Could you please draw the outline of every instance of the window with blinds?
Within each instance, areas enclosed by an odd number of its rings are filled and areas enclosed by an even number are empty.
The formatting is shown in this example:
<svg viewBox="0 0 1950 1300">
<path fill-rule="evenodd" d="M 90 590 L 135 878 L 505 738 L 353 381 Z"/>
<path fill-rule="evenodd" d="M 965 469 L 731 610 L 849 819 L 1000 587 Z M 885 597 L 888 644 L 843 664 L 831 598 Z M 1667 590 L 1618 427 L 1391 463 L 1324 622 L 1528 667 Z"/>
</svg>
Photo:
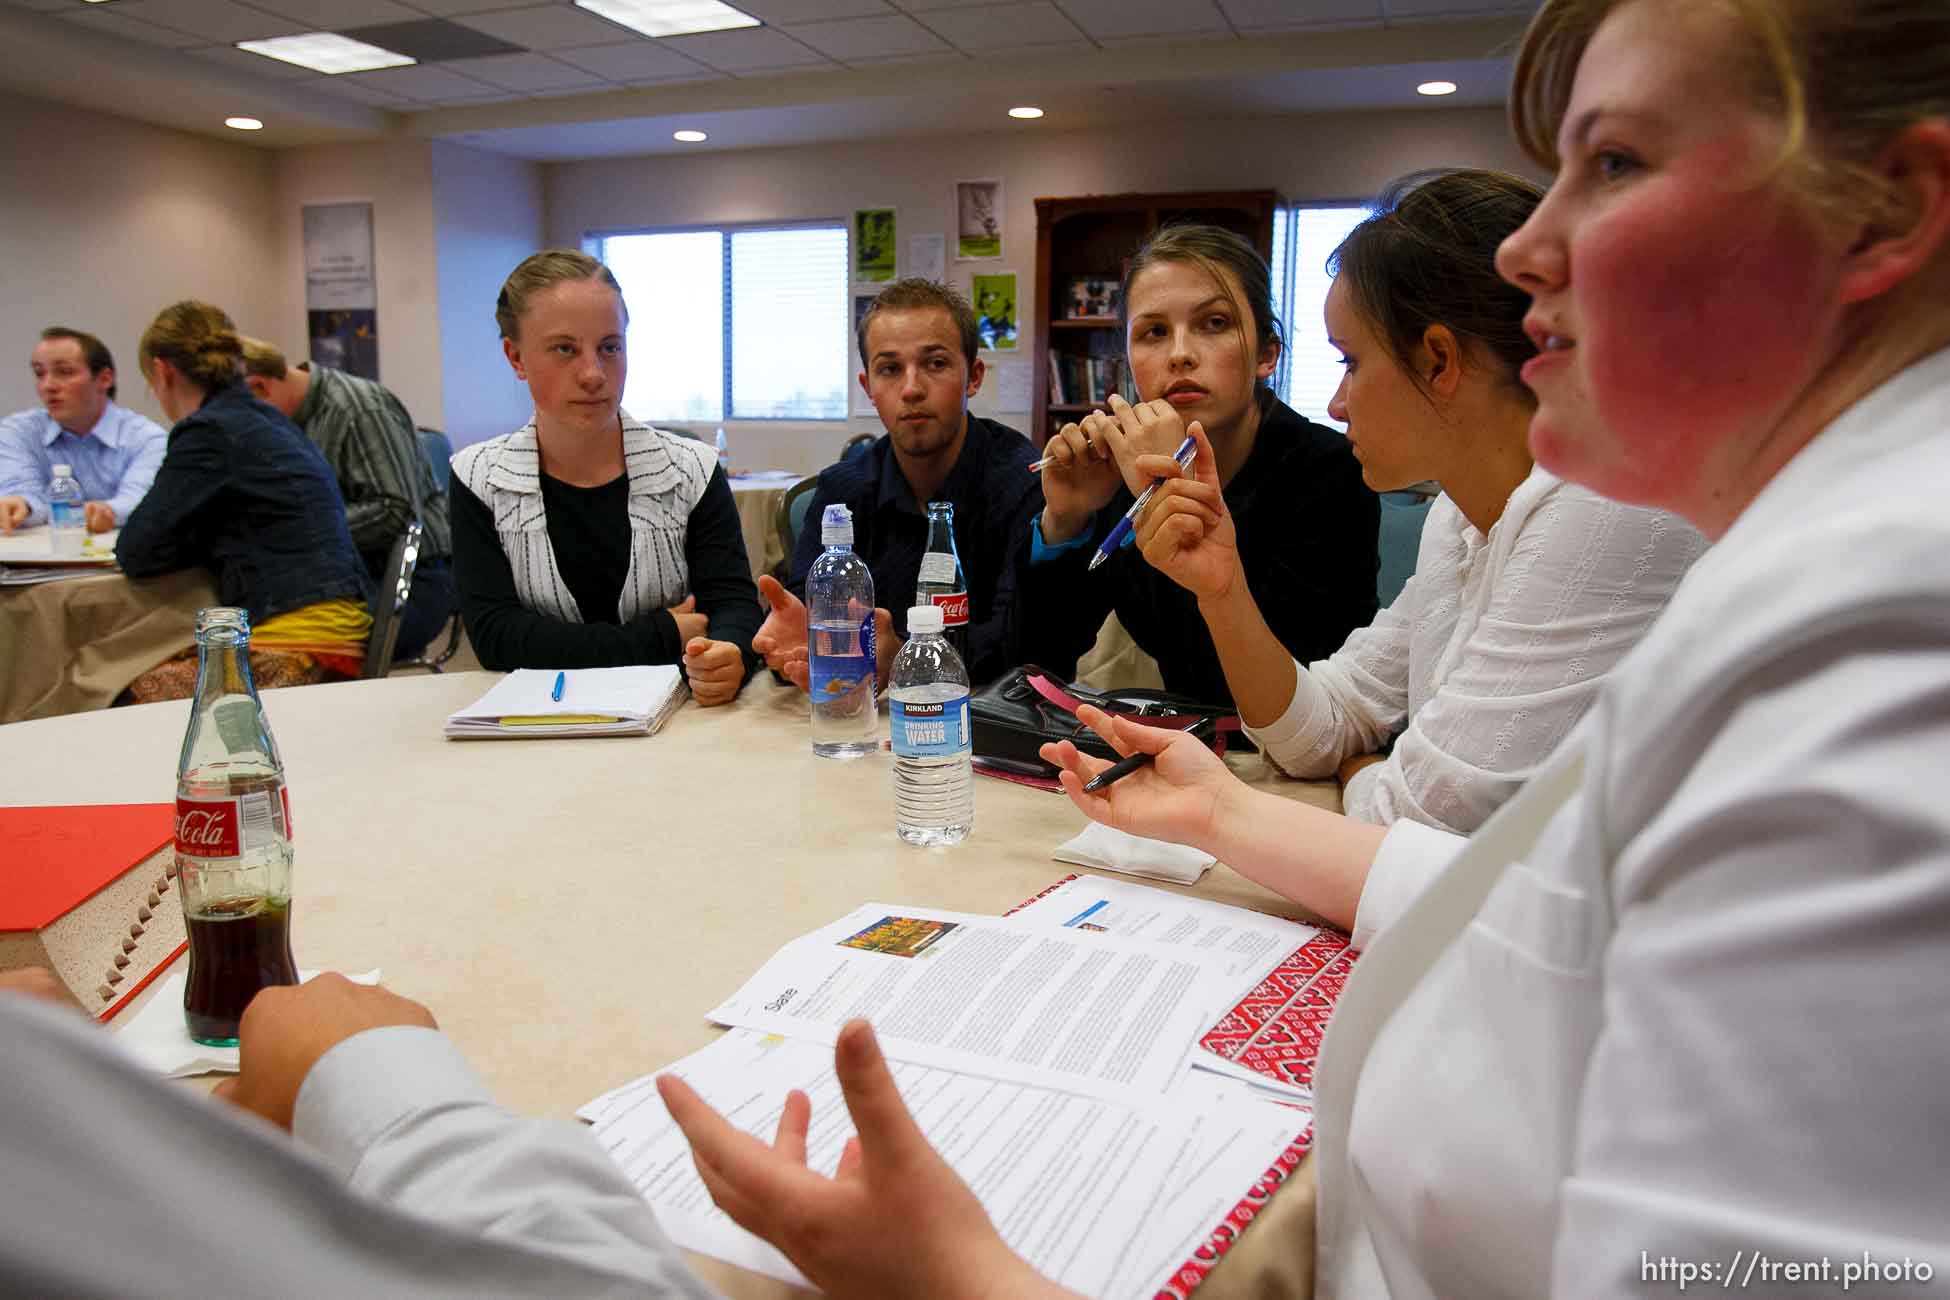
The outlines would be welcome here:
<svg viewBox="0 0 1950 1300">
<path fill-rule="evenodd" d="M 716 423 L 727 419 L 844 420 L 848 361 L 848 230 L 840 222 L 604 235 L 588 241 L 589 250 L 604 261 L 621 285 L 631 313 L 627 339 L 629 364 L 623 407 L 644 421 Z"/>
<path fill-rule="evenodd" d="M 1304 206 L 1292 204 L 1275 210 L 1271 274 L 1287 345 L 1274 385 L 1282 400 L 1301 415 L 1336 428 L 1345 427 L 1327 416 L 1327 407 L 1343 376 L 1340 352 L 1328 343 L 1322 317 L 1325 298 L 1332 279 L 1325 268 L 1328 257 L 1351 230 L 1372 211 L 1361 205 Z"/>
</svg>

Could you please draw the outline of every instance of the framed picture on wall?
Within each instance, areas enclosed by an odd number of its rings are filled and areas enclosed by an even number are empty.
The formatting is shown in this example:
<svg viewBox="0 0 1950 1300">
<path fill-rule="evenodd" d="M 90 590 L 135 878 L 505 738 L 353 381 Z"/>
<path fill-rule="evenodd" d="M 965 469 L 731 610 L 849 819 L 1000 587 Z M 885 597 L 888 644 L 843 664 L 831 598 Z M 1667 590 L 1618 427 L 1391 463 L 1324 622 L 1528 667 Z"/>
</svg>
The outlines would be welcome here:
<svg viewBox="0 0 1950 1300">
<path fill-rule="evenodd" d="M 896 272 L 897 246 L 896 241 L 896 209 L 889 207 L 856 210 L 854 214 L 854 258 L 853 277 L 856 282 L 885 282 L 894 279 Z"/>
<path fill-rule="evenodd" d="M 956 260 L 1000 259 L 1003 255 L 1002 226 L 1002 181 L 998 179 L 958 181 L 955 186 L 955 210 L 957 215 Z"/>
<path fill-rule="evenodd" d="M 1016 350 L 1018 334 L 1017 278 L 1014 272 L 972 275 L 970 298 L 976 313 L 978 335 L 983 349 L 1002 351 Z"/>
</svg>

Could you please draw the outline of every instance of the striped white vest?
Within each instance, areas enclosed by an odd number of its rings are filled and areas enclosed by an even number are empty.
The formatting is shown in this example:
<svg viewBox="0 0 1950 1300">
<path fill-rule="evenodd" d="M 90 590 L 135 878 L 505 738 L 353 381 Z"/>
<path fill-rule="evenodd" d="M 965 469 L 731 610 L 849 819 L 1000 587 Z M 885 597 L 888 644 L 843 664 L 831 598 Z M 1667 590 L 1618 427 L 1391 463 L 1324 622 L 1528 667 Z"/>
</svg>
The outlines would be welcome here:
<svg viewBox="0 0 1950 1300">
<path fill-rule="evenodd" d="M 623 413 L 621 418 L 631 531 L 631 555 L 616 614 L 626 624 L 649 612 L 680 603 L 689 592 L 685 545 L 689 516 L 705 490 L 716 463 L 715 451 L 700 442 L 658 430 Z M 549 537 L 540 481 L 540 459 L 533 419 L 521 430 L 464 448 L 452 458 L 453 473 L 489 508 L 520 599 L 525 607 L 571 624 L 583 622 L 576 600 L 564 581 Z"/>
</svg>

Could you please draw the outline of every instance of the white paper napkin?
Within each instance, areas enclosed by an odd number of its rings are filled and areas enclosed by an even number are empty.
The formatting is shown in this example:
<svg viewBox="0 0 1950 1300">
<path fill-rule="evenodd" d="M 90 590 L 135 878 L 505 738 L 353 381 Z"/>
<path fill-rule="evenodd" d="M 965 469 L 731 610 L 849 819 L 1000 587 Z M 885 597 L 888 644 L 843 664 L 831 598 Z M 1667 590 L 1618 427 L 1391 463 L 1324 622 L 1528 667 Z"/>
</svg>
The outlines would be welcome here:
<svg viewBox="0 0 1950 1300">
<path fill-rule="evenodd" d="M 239 1068 L 239 1048 L 202 1045 L 189 1037 L 183 1010 L 186 969 L 178 969 L 161 981 L 154 994 L 138 1014 L 115 1032 L 114 1039 L 143 1065 L 171 1079 L 211 1073 L 236 1073 Z M 381 972 L 377 969 L 348 977 L 353 983 L 377 985 Z M 309 980 L 321 972 L 300 970 L 300 982 Z"/>
<path fill-rule="evenodd" d="M 1053 850 L 1054 860 L 1182 884 L 1193 884 L 1218 859 L 1196 848 L 1135 836 L 1092 820 L 1078 835 Z"/>
</svg>

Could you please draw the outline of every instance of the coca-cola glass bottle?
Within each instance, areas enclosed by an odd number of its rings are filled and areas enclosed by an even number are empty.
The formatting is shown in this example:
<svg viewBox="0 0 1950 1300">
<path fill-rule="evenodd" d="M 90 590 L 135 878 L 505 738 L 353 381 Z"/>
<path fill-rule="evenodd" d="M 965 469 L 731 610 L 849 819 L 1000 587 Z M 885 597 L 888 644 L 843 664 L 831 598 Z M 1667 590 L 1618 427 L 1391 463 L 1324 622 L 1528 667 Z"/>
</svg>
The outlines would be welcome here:
<svg viewBox="0 0 1950 1300">
<path fill-rule="evenodd" d="M 969 600 L 964 572 L 957 550 L 953 530 L 953 503 L 945 501 L 928 502 L 929 533 L 927 550 L 922 559 L 918 576 L 915 604 L 930 604 L 942 608 L 944 625 L 942 635 L 955 650 L 964 665 L 972 669 L 968 643 Z"/>
<path fill-rule="evenodd" d="M 249 669 L 249 618 L 243 609 L 218 607 L 200 610 L 197 621 L 198 672 L 190 719 L 180 756 L 177 787 L 175 846 L 178 884 L 189 940 L 189 966 L 184 1009 L 191 1038 L 208 1045 L 235 1045 L 240 1017 L 260 988 L 299 982 L 289 942 L 292 855 L 290 812 L 283 765 Z"/>
</svg>

